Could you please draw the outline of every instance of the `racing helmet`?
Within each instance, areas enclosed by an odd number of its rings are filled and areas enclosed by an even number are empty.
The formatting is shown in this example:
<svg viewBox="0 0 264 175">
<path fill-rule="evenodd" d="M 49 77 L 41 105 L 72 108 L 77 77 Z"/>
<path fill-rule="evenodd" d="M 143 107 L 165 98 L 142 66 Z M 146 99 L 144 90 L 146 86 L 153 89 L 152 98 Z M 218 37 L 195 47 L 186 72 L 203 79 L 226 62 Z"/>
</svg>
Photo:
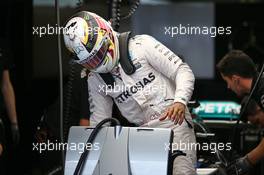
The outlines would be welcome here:
<svg viewBox="0 0 264 175">
<path fill-rule="evenodd" d="M 118 63 L 119 55 L 118 40 L 116 34 L 109 23 L 101 17 L 93 13 L 86 11 L 82 11 L 71 17 L 67 22 L 64 29 L 64 41 L 67 48 L 73 55 L 73 62 L 80 64 L 89 70 L 89 71 L 101 73 L 107 73 L 111 71 Z"/>
</svg>

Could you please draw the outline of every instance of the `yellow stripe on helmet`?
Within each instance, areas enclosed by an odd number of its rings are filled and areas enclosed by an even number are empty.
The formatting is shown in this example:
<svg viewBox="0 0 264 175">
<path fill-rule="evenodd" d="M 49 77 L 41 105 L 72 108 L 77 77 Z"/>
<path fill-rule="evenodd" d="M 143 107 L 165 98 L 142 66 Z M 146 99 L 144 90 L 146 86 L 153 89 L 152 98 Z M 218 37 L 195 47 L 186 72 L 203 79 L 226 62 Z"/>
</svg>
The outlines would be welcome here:
<svg viewBox="0 0 264 175">
<path fill-rule="evenodd" d="M 86 45 L 88 41 L 89 32 L 90 32 L 88 25 L 85 21 L 83 24 L 84 25 L 83 28 L 84 26 L 84 31 L 85 33 L 84 34 L 83 41 L 82 41 L 84 45 Z"/>
</svg>

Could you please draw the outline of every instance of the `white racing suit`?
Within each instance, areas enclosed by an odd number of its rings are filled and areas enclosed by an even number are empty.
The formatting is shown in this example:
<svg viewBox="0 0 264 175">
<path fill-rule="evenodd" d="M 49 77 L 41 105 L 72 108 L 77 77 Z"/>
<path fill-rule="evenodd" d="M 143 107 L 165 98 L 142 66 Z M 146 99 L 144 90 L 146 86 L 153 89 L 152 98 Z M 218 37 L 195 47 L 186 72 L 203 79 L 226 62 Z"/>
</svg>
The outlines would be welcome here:
<svg viewBox="0 0 264 175">
<path fill-rule="evenodd" d="M 191 175 L 195 174 L 196 155 L 196 150 L 188 147 L 196 142 L 194 132 L 192 128 L 188 127 L 186 120 L 180 125 L 176 125 L 169 120 L 159 121 L 158 118 L 165 110 L 169 106 L 176 102 L 180 102 L 186 105 L 191 97 L 194 87 L 194 76 L 191 70 L 187 64 L 182 62 L 182 60 L 166 47 L 153 38 L 147 35 L 139 35 L 129 39 L 129 54 L 133 63 L 137 70 L 131 75 L 126 74 L 119 64 L 112 73 L 115 82 L 113 87 L 107 86 L 99 74 L 94 73 L 90 73 L 88 77 L 88 83 L 90 107 L 91 114 L 90 119 L 91 125 L 95 125 L 102 120 L 112 116 L 112 111 L 113 99 L 118 107 L 122 115 L 127 118 L 130 122 L 140 125 L 153 127 L 170 128 L 174 131 L 174 136 L 173 145 L 175 150 L 180 149 L 188 155 L 175 158 L 173 169 L 173 175 Z M 193 125 L 189 111 L 186 106 L 185 118 L 192 125 Z"/>
</svg>

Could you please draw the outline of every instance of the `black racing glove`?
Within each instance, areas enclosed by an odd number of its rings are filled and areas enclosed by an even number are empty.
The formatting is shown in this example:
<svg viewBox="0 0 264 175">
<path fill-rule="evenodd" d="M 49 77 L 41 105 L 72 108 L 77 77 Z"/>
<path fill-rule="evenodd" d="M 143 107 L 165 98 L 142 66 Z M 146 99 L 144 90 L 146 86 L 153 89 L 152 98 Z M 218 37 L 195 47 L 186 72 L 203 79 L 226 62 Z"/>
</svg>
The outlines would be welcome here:
<svg viewBox="0 0 264 175">
<path fill-rule="evenodd" d="M 17 124 L 11 124 L 11 127 L 12 139 L 14 146 L 18 146 L 20 139 L 20 137 L 19 128 Z"/>
<path fill-rule="evenodd" d="M 244 156 L 244 157 L 237 159 L 230 165 L 227 167 L 226 171 L 228 175 L 243 175 L 249 172 L 252 167 L 253 169 L 253 165 L 250 162 L 247 156 Z"/>
</svg>

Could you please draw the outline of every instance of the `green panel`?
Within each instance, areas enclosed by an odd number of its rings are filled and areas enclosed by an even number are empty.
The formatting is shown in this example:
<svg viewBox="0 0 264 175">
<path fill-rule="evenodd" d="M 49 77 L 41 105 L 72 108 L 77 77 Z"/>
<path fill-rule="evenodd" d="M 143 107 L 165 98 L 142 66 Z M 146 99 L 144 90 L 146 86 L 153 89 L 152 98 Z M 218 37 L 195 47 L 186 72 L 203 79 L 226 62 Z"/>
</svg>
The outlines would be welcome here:
<svg viewBox="0 0 264 175">
<path fill-rule="evenodd" d="M 205 119 L 207 118 L 220 119 L 237 119 L 239 116 L 241 106 L 237 103 L 229 101 L 200 101 L 200 107 L 197 108 L 193 110 L 194 114 L 196 114 Z"/>
</svg>

